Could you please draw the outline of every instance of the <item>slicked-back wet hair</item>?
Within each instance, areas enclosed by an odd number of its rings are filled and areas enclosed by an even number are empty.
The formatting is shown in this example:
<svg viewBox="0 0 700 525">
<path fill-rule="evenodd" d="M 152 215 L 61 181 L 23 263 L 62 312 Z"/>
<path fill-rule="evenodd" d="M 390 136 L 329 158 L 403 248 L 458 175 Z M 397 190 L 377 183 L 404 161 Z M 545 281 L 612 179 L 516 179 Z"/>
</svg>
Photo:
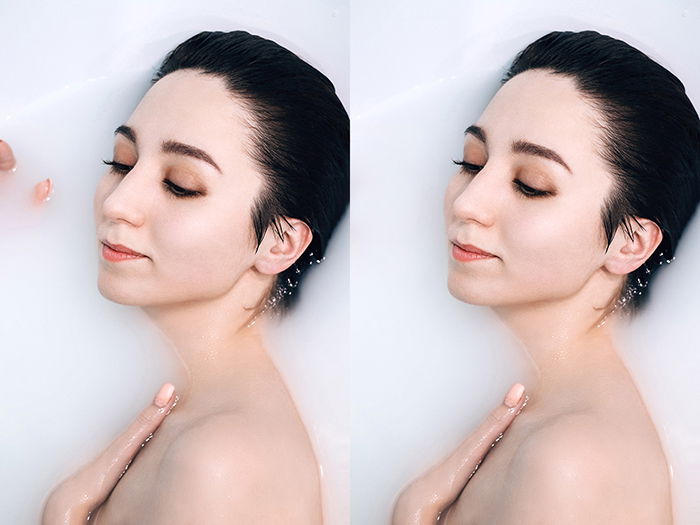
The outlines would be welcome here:
<svg viewBox="0 0 700 525">
<path fill-rule="evenodd" d="M 251 147 L 249 152 L 263 175 L 263 187 L 253 206 L 252 221 L 258 248 L 269 226 L 276 235 L 281 235 L 283 217 L 296 218 L 306 223 L 313 233 L 313 239 L 307 249 L 291 267 L 280 274 L 269 298 L 286 311 L 299 293 L 288 293 L 298 285 L 312 263 L 323 258 L 328 241 L 349 203 L 349 118 L 330 80 L 316 69 L 287 49 L 272 41 L 243 31 L 228 32 L 201 32 L 179 45 L 167 55 L 152 79 L 153 84 L 170 73 L 180 70 L 190 69 L 221 78 L 233 96 L 243 103 L 251 118 Z"/>
<path fill-rule="evenodd" d="M 669 71 L 640 51 L 620 40 L 592 31 L 576 32 L 552 32 L 538 39 L 519 53 L 502 79 L 502 83 L 525 71 L 539 69 L 571 78 L 582 96 L 598 111 L 602 143 L 601 155 L 613 175 L 613 186 L 600 211 L 608 248 L 618 227 L 622 227 L 627 236 L 631 236 L 631 223 L 635 216 L 653 220 L 663 232 L 663 240 L 657 249 L 641 267 L 628 275 L 618 299 L 636 313 L 646 301 L 649 293 L 641 293 L 650 283 L 661 263 L 673 258 L 678 242 L 700 199 L 700 121 L 681 81 Z"/>
</svg>

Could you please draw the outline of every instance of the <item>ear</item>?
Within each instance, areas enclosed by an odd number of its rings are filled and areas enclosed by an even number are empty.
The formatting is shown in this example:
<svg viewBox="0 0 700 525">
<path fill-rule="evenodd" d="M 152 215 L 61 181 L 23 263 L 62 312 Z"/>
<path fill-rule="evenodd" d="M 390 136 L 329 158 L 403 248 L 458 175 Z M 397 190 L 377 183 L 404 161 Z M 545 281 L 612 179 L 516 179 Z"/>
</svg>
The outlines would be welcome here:
<svg viewBox="0 0 700 525">
<path fill-rule="evenodd" d="M 256 254 L 254 266 L 260 272 L 267 275 L 276 275 L 290 267 L 303 253 L 309 245 L 313 237 L 311 230 L 306 223 L 298 219 L 285 217 L 281 221 L 280 225 L 283 233 L 281 237 L 276 233 L 272 227 L 268 228 Z"/>
<path fill-rule="evenodd" d="M 609 248 L 604 267 L 609 271 L 615 274 L 624 275 L 631 273 L 638 268 L 650 257 L 660 244 L 664 234 L 656 223 L 648 219 L 636 217 L 639 224 L 633 221 L 632 225 L 634 233 L 631 240 L 626 234 L 623 229 L 619 227 Z"/>
</svg>

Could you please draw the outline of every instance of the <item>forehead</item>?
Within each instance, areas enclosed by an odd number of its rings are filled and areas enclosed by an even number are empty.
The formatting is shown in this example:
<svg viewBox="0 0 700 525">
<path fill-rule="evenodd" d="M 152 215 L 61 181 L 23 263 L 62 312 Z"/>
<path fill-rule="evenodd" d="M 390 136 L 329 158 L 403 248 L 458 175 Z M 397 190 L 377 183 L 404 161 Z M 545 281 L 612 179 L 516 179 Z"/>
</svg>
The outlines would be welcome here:
<svg viewBox="0 0 700 525">
<path fill-rule="evenodd" d="M 158 148 L 163 140 L 174 140 L 195 146 L 205 150 L 216 159 L 223 169 L 225 164 L 239 161 L 245 156 L 248 139 L 249 121 L 247 110 L 228 90 L 223 80 L 217 77 L 190 70 L 180 70 L 165 76 L 150 88 L 128 120 L 126 124 L 136 130 L 139 148 Z"/>
<path fill-rule="evenodd" d="M 589 161 L 595 162 L 598 157 L 600 131 L 597 124 L 598 118 L 596 110 L 577 90 L 573 79 L 541 70 L 530 70 L 516 76 L 504 84 L 490 102 L 479 119 L 477 124 L 486 130 L 489 148 L 507 147 L 515 140 L 525 140 L 545 146 L 556 151 L 569 162 L 580 165 Z"/>
</svg>

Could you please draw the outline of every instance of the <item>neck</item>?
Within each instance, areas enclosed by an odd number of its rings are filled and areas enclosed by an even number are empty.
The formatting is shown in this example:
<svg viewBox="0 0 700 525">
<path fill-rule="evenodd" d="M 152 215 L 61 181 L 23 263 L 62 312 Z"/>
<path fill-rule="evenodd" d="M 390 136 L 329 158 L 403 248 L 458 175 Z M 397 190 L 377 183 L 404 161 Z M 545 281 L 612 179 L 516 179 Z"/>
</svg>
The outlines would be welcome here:
<svg viewBox="0 0 700 525">
<path fill-rule="evenodd" d="M 218 298 L 174 304 L 143 307 L 145 311 L 175 348 L 178 356 L 184 367 L 187 383 L 184 387 L 177 386 L 180 405 L 186 404 L 206 393 L 210 395 L 218 390 L 231 388 L 254 375 L 263 367 L 267 369 L 273 366 L 265 349 L 263 334 L 266 319 L 264 315 L 254 316 L 254 311 L 244 306 L 244 302 L 236 299 L 236 294 L 228 294 Z"/>
<path fill-rule="evenodd" d="M 567 391 L 581 384 L 591 384 L 592 378 L 602 377 L 605 371 L 625 366 L 615 350 L 614 336 L 617 321 L 617 314 L 605 317 L 603 323 L 603 311 L 595 308 L 581 296 L 573 296 L 562 300 L 497 307 L 494 310 L 500 319 L 512 332 L 525 349 L 535 369 L 537 384 L 530 394 L 531 401 L 536 404 L 543 400 L 566 398 Z"/>
</svg>

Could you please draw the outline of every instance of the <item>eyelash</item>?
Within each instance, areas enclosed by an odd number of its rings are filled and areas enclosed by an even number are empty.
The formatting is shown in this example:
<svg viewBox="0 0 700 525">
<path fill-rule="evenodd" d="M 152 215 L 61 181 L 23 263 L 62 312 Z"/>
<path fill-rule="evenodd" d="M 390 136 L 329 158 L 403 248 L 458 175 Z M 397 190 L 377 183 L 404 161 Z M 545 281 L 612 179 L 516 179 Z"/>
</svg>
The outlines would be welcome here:
<svg viewBox="0 0 700 525">
<path fill-rule="evenodd" d="M 519 193 L 527 198 L 538 198 L 548 196 L 552 192 L 534 189 L 528 186 L 518 179 L 514 179 L 513 182 L 515 188 Z M 453 160 L 453 163 L 460 166 L 461 170 L 469 174 L 475 174 L 483 167 L 462 161 Z"/>
<path fill-rule="evenodd" d="M 202 192 L 189 190 L 178 186 L 166 179 L 163 183 L 167 191 L 177 198 L 191 198 L 202 194 L 200 193 Z M 133 167 L 112 161 L 102 160 L 103 163 L 110 166 L 110 170 L 121 175 L 126 175 Z"/>
</svg>

